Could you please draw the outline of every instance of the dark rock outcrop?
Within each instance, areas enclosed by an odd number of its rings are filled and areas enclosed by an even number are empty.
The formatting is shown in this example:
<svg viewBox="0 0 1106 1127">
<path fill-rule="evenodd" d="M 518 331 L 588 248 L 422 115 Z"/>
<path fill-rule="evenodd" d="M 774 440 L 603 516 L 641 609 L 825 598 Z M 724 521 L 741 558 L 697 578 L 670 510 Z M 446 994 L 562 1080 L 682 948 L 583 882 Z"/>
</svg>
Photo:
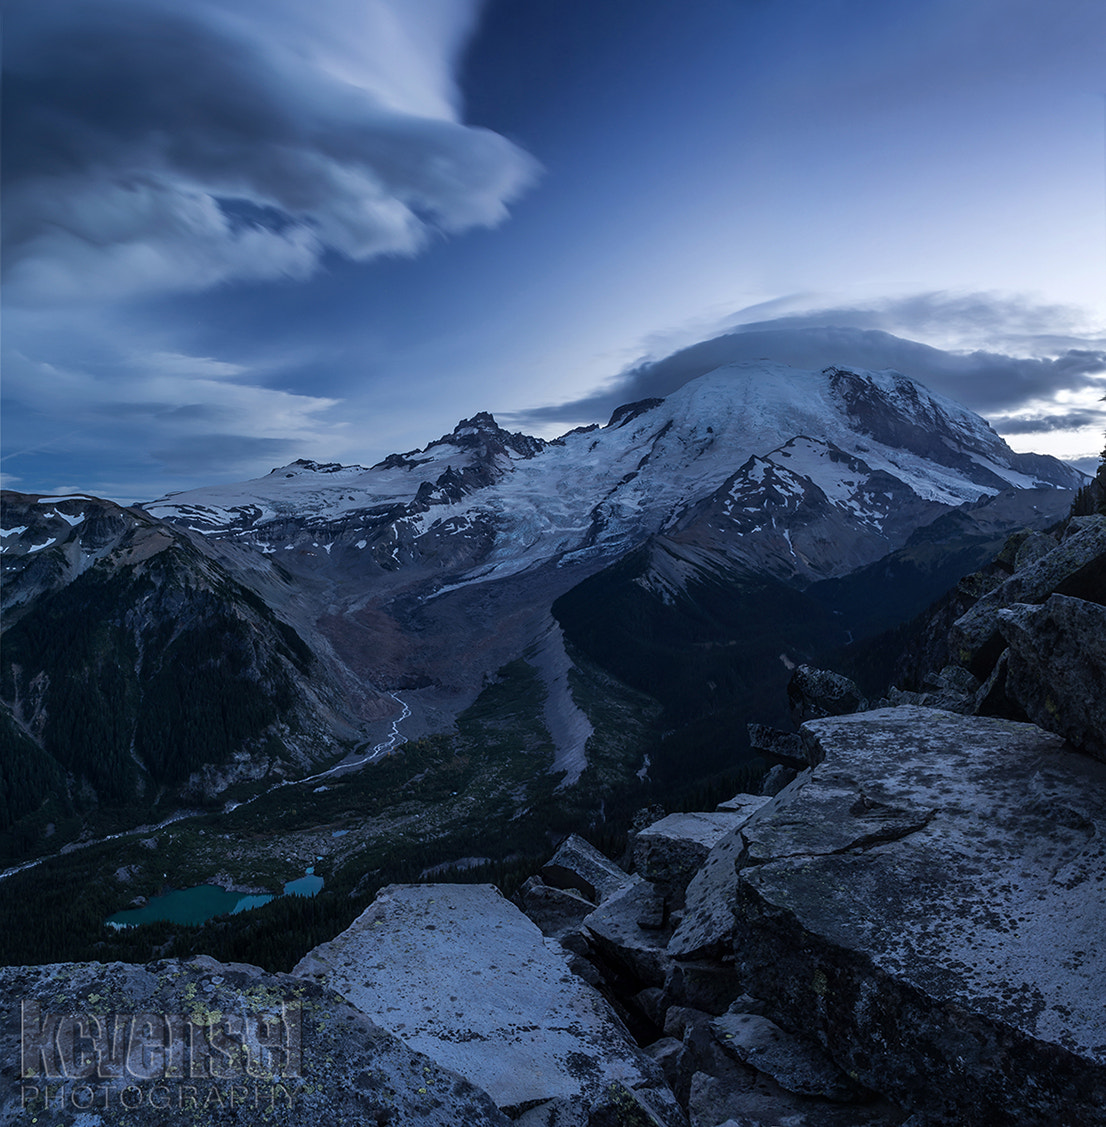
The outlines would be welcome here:
<svg viewBox="0 0 1106 1127">
<path fill-rule="evenodd" d="M 743 819 L 714 845 L 706 861 L 687 887 L 685 915 L 669 944 L 669 954 L 678 960 L 722 959 L 731 953 L 734 922 L 732 899 L 736 862 L 746 848 L 742 830 L 751 818 L 770 801 L 767 797 L 761 796 L 745 806 Z"/>
<path fill-rule="evenodd" d="M 763 1015 L 730 1012 L 711 1022 L 715 1035 L 726 1050 L 770 1076 L 789 1092 L 801 1095 L 817 1095 L 834 1101 L 851 1102 L 862 1094 L 858 1086 L 850 1081 L 826 1056 L 820 1048 L 807 1040 L 784 1031 Z"/>
<path fill-rule="evenodd" d="M 1078 750 L 1106 759 L 1106 712 L 1102 703 L 1106 690 L 1106 644 L 1102 642 L 1106 600 L 1106 516 L 1094 513 L 1071 517 L 1046 533 L 1027 530 L 1012 535 L 987 567 L 962 579 L 956 590 L 936 605 L 896 666 L 905 683 L 923 691 L 904 691 L 892 685 L 882 705 L 916 704 L 970 714 L 1032 722 L 1066 737 Z M 945 663 L 938 673 L 930 671 L 938 661 Z"/>
<path fill-rule="evenodd" d="M 1041 606 L 1020 604 L 998 611 L 999 628 L 1008 645 L 1008 664 L 1004 689 L 1006 696 L 1017 703 L 1029 719 L 1066 737 L 1075 747 L 1106 761 L 1106 607 L 1061 595 L 1053 595 Z"/>
<path fill-rule="evenodd" d="M 800 768 L 807 766 L 803 757 L 801 739 L 796 732 L 787 732 L 758 723 L 749 723 L 747 727 L 750 749 L 755 754 L 766 755 L 780 764 Z"/>
<path fill-rule="evenodd" d="M 982 679 L 991 668 L 1003 648 L 998 612 L 1017 603 L 1039 604 L 1106 554 L 1106 517 L 1097 515 L 1073 519 L 1061 543 L 1017 570 L 992 590 L 986 592 L 953 624 L 950 641 L 955 659 Z"/>
<path fill-rule="evenodd" d="M 603 958 L 638 982 L 650 986 L 663 986 L 667 972 L 667 943 L 671 933 L 662 928 L 663 901 L 657 889 L 639 876 L 635 876 L 584 920 L 585 932 Z"/>
<path fill-rule="evenodd" d="M 801 664 L 795 669 L 787 688 L 791 718 L 797 727 L 808 720 L 856 712 L 867 707 L 867 702 L 854 682 L 838 673 Z"/>
<path fill-rule="evenodd" d="M 772 767 L 762 782 L 761 791 L 762 795 L 769 797 L 776 795 L 793 781 L 798 773 L 795 768 L 785 766 L 780 763 Z"/>
<path fill-rule="evenodd" d="M 560 939 L 572 932 L 577 931 L 585 917 L 595 910 L 596 905 L 576 892 L 549 886 L 537 877 L 530 877 L 515 894 L 514 901 L 547 937 Z"/>
<path fill-rule="evenodd" d="M 745 815 L 740 812 L 721 811 L 712 813 L 673 813 L 637 833 L 633 845 L 634 868 L 644 879 L 652 883 L 671 905 L 682 907 L 687 886 L 706 860 L 712 848 L 745 820 Z"/>
<path fill-rule="evenodd" d="M 541 874 L 545 883 L 555 888 L 578 891 L 587 899 L 597 904 L 613 894 L 629 880 L 628 875 L 585 840 L 573 833 L 562 842 L 551 860 L 543 866 Z"/>
</svg>

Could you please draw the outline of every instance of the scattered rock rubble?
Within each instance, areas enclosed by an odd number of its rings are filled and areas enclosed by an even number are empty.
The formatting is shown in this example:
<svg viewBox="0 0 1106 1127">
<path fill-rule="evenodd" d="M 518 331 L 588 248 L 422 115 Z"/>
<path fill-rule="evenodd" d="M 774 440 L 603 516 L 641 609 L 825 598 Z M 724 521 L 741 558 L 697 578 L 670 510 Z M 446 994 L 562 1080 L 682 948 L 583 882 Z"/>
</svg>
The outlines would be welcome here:
<svg viewBox="0 0 1106 1127">
<path fill-rule="evenodd" d="M 904 706 L 811 721 L 800 732 L 807 767 L 776 796 L 741 795 L 701 815 L 671 815 L 639 831 L 630 849 L 638 871 L 629 873 L 574 836 L 510 903 L 488 885 L 389 886 L 349 929 L 304 957 L 291 977 L 207 960 L 133 967 L 88 964 L 0 971 L 7 1030 L 0 1122 L 31 1122 L 18 1109 L 19 1092 L 38 1083 L 19 1058 L 19 1002 L 36 1001 L 40 1035 L 68 1028 L 78 1039 L 74 1061 L 114 1058 L 87 1015 L 183 1013 L 216 1047 L 204 1066 L 268 1052 L 264 1084 L 296 1083 L 293 1106 L 251 1107 L 254 1078 L 243 1073 L 233 1109 L 226 1084 L 211 1098 L 209 1078 L 176 1077 L 156 1099 L 208 1100 L 188 1107 L 196 1123 L 519 1124 L 528 1127 L 959 1127 L 963 1124 L 1086 1127 L 1106 1126 L 1106 767 L 1032 724 Z M 52 1123 L 110 1127 L 124 1117 L 89 1107 L 80 1076 L 67 1078 L 50 1108 Z M 156 1023 L 144 1028 L 147 1066 L 185 1060 Z M 145 1099 L 154 1090 L 143 1080 L 125 1097 L 126 1073 L 105 1080 L 106 1102 Z M 287 1003 L 301 1016 L 294 1063 L 283 1030 Z M 45 1013 L 84 1015 L 84 1026 L 46 1024 Z M 143 1105 L 127 1121 L 143 1127 L 164 1111 Z"/>
</svg>

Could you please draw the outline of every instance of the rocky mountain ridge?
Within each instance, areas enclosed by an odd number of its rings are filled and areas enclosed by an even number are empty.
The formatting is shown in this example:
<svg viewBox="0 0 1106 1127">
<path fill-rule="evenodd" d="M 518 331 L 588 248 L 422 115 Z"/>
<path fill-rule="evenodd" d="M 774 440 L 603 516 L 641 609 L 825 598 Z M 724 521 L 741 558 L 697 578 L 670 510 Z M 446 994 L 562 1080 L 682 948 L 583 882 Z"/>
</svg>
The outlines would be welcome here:
<svg viewBox="0 0 1106 1127">
<path fill-rule="evenodd" d="M 739 795 L 713 812 L 670 815 L 637 831 L 626 870 L 573 837 L 519 893 L 520 910 L 487 885 L 389 886 L 347 931 L 309 953 L 288 977 L 206 959 L 139 967 L 84 965 L 2 969 L 0 991 L 24 1001 L 21 1064 L 15 1006 L 8 1006 L 3 1122 L 49 1108 L 57 1124 L 112 1123 L 111 1108 L 126 1108 L 136 1125 L 154 1122 L 175 1099 L 199 1122 L 331 1124 L 339 1107 L 347 1123 L 517 1123 L 529 1127 L 768 1127 L 958 1127 L 962 1124 L 1097 1127 L 1106 1122 L 1101 899 L 1094 894 L 1106 808 L 1105 768 L 1032 725 L 912 706 L 807 721 L 800 735 L 809 767 L 775 797 Z M 143 1071 L 115 1069 L 91 1040 L 85 1072 L 69 1074 L 60 1066 L 71 1043 L 42 1031 L 97 1028 L 138 1012 L 147 1024 L 140 1037 L 163 1046 Z M 173 1071 L 164 1045 L 173 1021 L 196 1028 L 218 1051 L 219 1070 Z M 109 1115 L 90 1120 L 87 1086 Z M 265 1053 L 267 1069 L 247 1071 Z"/>
<path fill-rule="evenodd" d="M 8 550 L 19 562 L 7 561 L 3 593 L 4 661 L 0 671 L 5 785 L 0 800 L 0 834 L 21 823 L 17 836 L 40 835 L 47 826 L 71 826 L 99 808 L 133 805 L 147 809 L 211 803 L 229 788 L 261 779 L 300 776 L 341 754 L 355 733 L 347 695 L 293 628 L 183 531 L 136 511 L 93 498 L 38 498 L 8 493 L 4 506 Z"/>
<path fill-rule="evenodd" d="M 822 605 L 803 592 L 884 559 L 948 515 L 1003 511 L 1007 527 L 1051 524 L 1082 477 L 1057 461 L 1014 454 L 980 418 L 895 373 L 797 370 L 765 363 L 729 366 L 702 376 L 666 399 L 627 404 L 602 428 L 583 428 L 550 442 L 507 431 L 480 412 L 420 450 L 390 456 L 371 468 L 301 460 L 253 482 L 192 491 L 128 510 L 93 498 L 4 497 L 3 602 L 7 661 L 0 683 L 4 722 L 70 776 L 69 791 L 123 795 L 212 800 L 248 779 L 271 784 L 351 751 L 362 762 L 373 748 L 408 738 L 448 731 L 513 662 L 523 661 L 537 676 L 533 705 L 555 748 L 548 767 L 573 783 L 596 756 L 597 742 L 620 743 L 623 735 L 581 705 L 581 683 L 613 677 L 657 700 L 662 731 L 699 722 L 687 748 L 672 755 L 710 775 L 714 717 L 774 698 L 788 662 L 799 663 L 852 636 L 852 606 Z M 151 791 L 130 722 L 105 726 L 107 716 L 142 714 L 154 700 L 174 731 L 201 733 L 215 712 L 249 715 L 226 742 L 183 736 L 171 771 Z M 79 670 L 59 648 L 77 620 L 102 623 Z M 43 724 L 62 715 L 93 761 L 86 769 Z M 623 766 L 626 780 L 661 770 L 648 736 Z M 654 638 L 621 637 L 622 626 L 591 628 L 617 605 L 624 623 L 645 622 Z M 660 677 L 650 680 L 625 657 L 647 652 Z M 681 669 L 718 689 L 683 691 Z M 59 772 L 44 759 L 35 801 Z M 184 651 L 218 690 L 201 691 Z M 230 681 L 217 651 L 239 655 Z M 213 748 L 207 763 L 195 763 L 188 747 Z M 896 582 L 880 587 L 893 614 Z M 34 833 L 58 822 L 44 815 Z"/>
<path fill-rule="evenodd" d="M 575 431 L 550 442 L 507 431 L 482 412 L 423 449 L 390 456 L 369 469 L 302 462 L 279 468 L 257 481 L 178 493 L 144 506 L 152 514 L 213 536 L 243 540 L 268 554 L 294 551 L 308 541 L 331 557 L 335 549 L 365 552 L 386 571 L 437 558 L 448 537 L 470 540 L 471 559 L 451 559 L 448 583 L 488 581 L 549 561 L 606 554 L 666 528 L 690 506 L 723 487 L 750 455 L 761 457 L 809 434 L 831 458 L 792 448 L 784 449 L 792 492 L 801 481 L 821 490 L 831 504 L 881 529 L 896 498 L 954 506 L 1008 489 L 1042 486 L 1077 489 L 1084 477 L 1054 459 L 1014 454 L 980 418 L 896 373 L 853 372 L 832 368 L 810 373 L 765 363 L 729 366 L 699 378 L 668 397 L 619 408 L 605 428 Z M 857 501 L 866 489 L 855 478 L 880 474 L 868 491 L 868 509 Z M 893 527 L 885 543 L 898 547 Z"/>
<path fill-rule="evenodd" d="M 766 363 L 729 366 L 701 377 L 668 397 L 621 407 L 605 427 L 580 429 L 550 443 L 504 430 L 482 412 L 421 450 L 390 456 L 371 468 L 292 464 L 253 482 L 192 491 L 147 504 L 149 514 L 201 533 L 211 553 L 242 576 L 314 646 L 330 649 L 353 681 L 409 694 L 410 733 L 430 732 L 471 703 L 488 676 L 550 634 L 552 604 L 586 578 L 655 539 L 672 566 L 651 585 L 664 599 L 683 598 L 698 583 L 754 573 L 796 587 L 848 573 L 901 547 L 915 530 L 948 510 L 1009 492 L 1077 487 L 1084 478 L 1061 463 L 1014 454 L 980 418 L 895 373 L 806 372 Z M 274 572 L 291 575 L 299 586 L 294 605 Z M 1038 523 L 1058 518 L 1066 502 L 1043 504 Z M 461 631 L 469 641 L 465 663 L 456 662 L 454 639 Z M 1035 522 L 1028 511 L 1016 523 Z"/>
</svg>

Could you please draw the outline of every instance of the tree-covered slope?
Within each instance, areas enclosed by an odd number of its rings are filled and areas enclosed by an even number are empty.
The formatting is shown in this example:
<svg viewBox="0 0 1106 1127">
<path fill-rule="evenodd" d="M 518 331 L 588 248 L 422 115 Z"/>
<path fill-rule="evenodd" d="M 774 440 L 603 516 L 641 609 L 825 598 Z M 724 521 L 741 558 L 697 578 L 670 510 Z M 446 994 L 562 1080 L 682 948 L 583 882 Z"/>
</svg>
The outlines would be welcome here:
<svg viewBox="0 0 1106 1127">
<path fill-rule="evenodd" d="M 302 639 L 255 595 L 183 537 L 117 509 L 118 524 L 108 542 L 65 540 L 6 563 L 20 595 L 3 636 L 0 685 L 4 729 L 0 776 L 0 831 L 12 831 L 24 844 L 28 825 L 45 832 L 40 815 L 45 803 L 54 803 L 53 813 L 124 811 L 213 801 L 230 782 L 275 771 L 294 771 L 339 750 L 323 718 L 317 664 Z M 21 519 L 33 522 L 33 509 Z"/>
</svg>

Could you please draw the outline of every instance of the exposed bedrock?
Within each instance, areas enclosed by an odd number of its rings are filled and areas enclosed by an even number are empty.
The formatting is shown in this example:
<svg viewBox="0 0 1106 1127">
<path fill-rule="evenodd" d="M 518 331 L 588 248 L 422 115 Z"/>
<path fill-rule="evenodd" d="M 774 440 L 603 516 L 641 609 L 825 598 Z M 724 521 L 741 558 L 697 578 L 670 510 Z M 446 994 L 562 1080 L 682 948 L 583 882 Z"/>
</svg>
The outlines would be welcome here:
<svg viewBox="0 0 1106 1127">
<path fill-rule="evenodd" d="M 866 707 L 867 703 L 854 682 L 838 673 L 801 664 L 794 672 L 788 685 L 788 693 L 791 717 L 796 726 L 812 719 L 855 712 Z"/>
<path fill-rule="evenodd" d="M 747 846 L 736 877 L 734 953 L 749 991 L 766 1000 L 771 1016 L 788 1029 L 815 1037 L 848 1075 L 940 1123 L 1085 1125 L 1106 1123 L 1106 766 L 1069 750 L 1060 738 L 1028 724 L 907 706 L 809 722 L 803 732 L 825 758 L 762 809 L 742 830 Z"/>
<path fill-rule="evenodd" d="M 1106 516 L 1096 515 L 1076 518 L 1070 522 L 1061 542 L 1049 551 L 1025 562 L 1017 560 L 1017 570 L 998 586 L 984 594 L 953 625 L 949 640 L 953 656 L 978 676 L 983 678 L 993 666 L 1003 646 L 1000 630 L 999 610 L 1017 603 L 1041 604 L 1053 593 L 1068 594 L 1083 598 L 1093 594 L 1100 602 L 1106 595 L 1102 575 L 1102 564 L 1106 554 Z"/>
<path fill-rule="evenodd" d="M 1065 736 L 1073 745 L 1099 759 L 1106 760 L 1106 607 L 1081 599 L 1053 594 L 1042 606 L 1020 604 L 998 611 L 999 628 L 1008 643 L 1005 692 L 1033 722 Z"/>
<path fill-rule="evenodd" d="M 674 813 L 636 833 L 633 848 L 633 860 L 636 871 L 653 884 L 672 906 L 683 907 L 687 886 L 705 862 L 712 848 L 744 822 L 748 815 L 740 811 L 718 811 L 711 813 Z"/>
<path fill-rule="evenodd" d="M 139 1014 L 137 1067 L 191 1065 L 196 1046 L 200 1070 L 259 1057 L 269 1086 L 295 1080 L 294 1105 L 281 1091 L 270 1116 L 238 1106 L 234 1122 L 519 1124 L 523 1127 L 992 1127 L 1106 1127 L 1106 766 L 1032 724 L 906 705 L 807 722 L 799 735 L 807 768 L 774 797 L 737 795 L 712 815 L 672 815 L 640 828 L 629 852 L 639 869 L 630 875 L 576 836 L 516 896 L 533 921 L 489 885 L 392 885 L 345 932 L 307 954 L 290 977 L 207 960 L 136 967 L 89 964 L 2 970 L 0 990 L 8 1032 L 0 1122 L 25 1122 L 19 1111 L 19 1001 L 36 1001 L 39 1064 L 64 1072 L 63 1089 L 98 1051 L 88 1015 Z M 201 1122 L 230 1122 L 230 1086 L 198 1087 L 196 1098 L 178 1085 L 169 1092 Z M 67 1096 L 48 1108 L 60 1124 L 115 1124 L 121 1117 L 91 1118 Z M 175 1035 L 166 1014 L 216 1037 L 211 1053 Z M 163 1091 L 139 1084 L 159 1104 L 131 1116 L 136 1124 L 164 1122 Z M 108 1101 L 120 1101 L 129 1073 L 105 1077 Z M 57 1053 L 69 1031 L 75 1035 L 68 1070 Z M 45 1013 L 77 1015 L 85 1025 L 49 1023 Z M 254 1100 L 249 1073 L 232 1098 Z M 109 1069 L 116 1049 L 101 1035 L 101 1056 Z M 299 1015 L 294 1038 L 286 1036 L 289 1012 Z"/>
<path fill-rule="evenodd" d="M 629 880 L 628 874 L 607 858 L 588 842 L 575 833 L 565 838 L 550 861 L 543 866 L 541 875 L 546 884 L 556 888 L 576 891 L 594 903 L 600 903 L 623 887 Z"/>
<path fill-rule="evenodd" d="M 290 976 L 202 957 L 186 962 L 166 961 L 146 966 L 89 963 L 0 968 L 0 1123 L 79 1127 L 162 1127 L 169 1123 L 331 1127 L 339 1123 L 354 1127 L 458 1127 L 507 1127 L 509 1122 L 487 1094 L 464 1078 L 411 1049 L 330 990 Z"/>
</svg>

